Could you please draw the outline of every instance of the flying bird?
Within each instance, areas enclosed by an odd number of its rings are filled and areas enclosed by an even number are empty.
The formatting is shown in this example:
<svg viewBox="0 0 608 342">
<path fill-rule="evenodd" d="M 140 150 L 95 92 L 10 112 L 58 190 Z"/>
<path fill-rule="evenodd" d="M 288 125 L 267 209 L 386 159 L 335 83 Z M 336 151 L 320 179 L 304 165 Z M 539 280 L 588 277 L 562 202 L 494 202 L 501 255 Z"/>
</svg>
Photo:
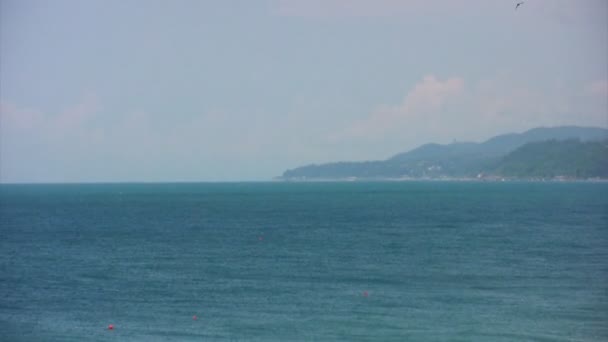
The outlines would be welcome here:
<svg viewBox="0 0 608 342">
<path fill-rule="evenodd" d="M 520 3 L 519 1 L 516 5 L 515 10 L 517 10 L 519 6 L 520 6 L 525 3 L 522 1 Z"/>
</svg>

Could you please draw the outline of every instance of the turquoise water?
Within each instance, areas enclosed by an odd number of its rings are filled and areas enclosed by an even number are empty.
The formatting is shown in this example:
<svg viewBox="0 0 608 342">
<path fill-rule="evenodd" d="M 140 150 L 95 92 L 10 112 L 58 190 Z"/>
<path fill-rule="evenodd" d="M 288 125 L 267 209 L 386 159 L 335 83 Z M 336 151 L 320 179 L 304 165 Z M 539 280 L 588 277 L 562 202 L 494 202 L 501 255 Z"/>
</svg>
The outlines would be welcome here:
<svg viewBox="0 0 608 342">
<path fill-rule="evenodd" d="M 121 184 L 77 185 L 0 185 L 0 339 L 8 341 L 202 341 L 224 340 L 283 341 L 366 340 L 385 341 L 608 341 L 608 183 L 464 183 L 448 182 L 354 183 Z"/>
</svg>

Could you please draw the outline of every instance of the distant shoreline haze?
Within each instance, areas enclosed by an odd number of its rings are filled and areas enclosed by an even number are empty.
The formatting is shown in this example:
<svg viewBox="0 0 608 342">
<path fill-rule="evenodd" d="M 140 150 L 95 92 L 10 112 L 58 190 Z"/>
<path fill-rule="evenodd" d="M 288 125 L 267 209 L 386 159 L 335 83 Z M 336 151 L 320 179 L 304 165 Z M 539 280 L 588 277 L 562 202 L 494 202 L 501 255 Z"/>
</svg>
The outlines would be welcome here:
<svg viewBox="0 0 608 342">
<path fill-rule="evenodd" d="M 276 179 L 290 181 L 342 180 L 409 180 L 432 179 L 457 180 L 493 180 L 517 179 L 522 180 L 552 180 L 608 179 L 608 129 L 592 127 L 563 126 L 547 128 L 543 127 L 531 129 L 523 133 L 515 133 L 500 135 L 481 143 L 467 142 L 456 142 L 444 145 L 430 143 L 383 160 L 356 162 L 339 162 L 309 165 L 287 170 Z"/>
</svg>

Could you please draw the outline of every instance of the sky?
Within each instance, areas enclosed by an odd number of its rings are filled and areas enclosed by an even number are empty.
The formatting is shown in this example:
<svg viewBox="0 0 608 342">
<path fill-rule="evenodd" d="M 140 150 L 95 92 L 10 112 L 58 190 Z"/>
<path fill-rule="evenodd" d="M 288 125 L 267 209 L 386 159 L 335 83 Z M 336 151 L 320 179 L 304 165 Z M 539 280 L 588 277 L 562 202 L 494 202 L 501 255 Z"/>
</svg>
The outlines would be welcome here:
<svg viewBox="0 0 608 342">
<path fill-rule="evenodd" d="M 334 161 L 384 159 L 428 142 L 482 141 L 498 134 L 524 131 L 534 127 L 568 125 L 608 127 L 608 0 L 528 0 L 515 11 L 515 1 L 389 0 L 84 0 L 0 0 L 0 182 L 263 181 L 281 175 L 284 170 L 307 164 Z"/>
</svg>

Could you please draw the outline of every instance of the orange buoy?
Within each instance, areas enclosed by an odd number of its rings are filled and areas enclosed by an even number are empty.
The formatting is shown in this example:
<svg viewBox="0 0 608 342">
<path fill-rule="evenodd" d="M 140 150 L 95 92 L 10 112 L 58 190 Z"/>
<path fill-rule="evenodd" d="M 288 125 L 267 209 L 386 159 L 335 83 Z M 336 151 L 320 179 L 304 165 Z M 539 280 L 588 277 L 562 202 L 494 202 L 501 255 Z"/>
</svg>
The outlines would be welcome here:
<svg viewBox="0 0 608 342">
<path fill-rule="evenodd" d="M 113 324 L 109 324 L 111 325 L 108 325 L 108 330 L 113 330 L 114 328 Z"/>
</svg>

